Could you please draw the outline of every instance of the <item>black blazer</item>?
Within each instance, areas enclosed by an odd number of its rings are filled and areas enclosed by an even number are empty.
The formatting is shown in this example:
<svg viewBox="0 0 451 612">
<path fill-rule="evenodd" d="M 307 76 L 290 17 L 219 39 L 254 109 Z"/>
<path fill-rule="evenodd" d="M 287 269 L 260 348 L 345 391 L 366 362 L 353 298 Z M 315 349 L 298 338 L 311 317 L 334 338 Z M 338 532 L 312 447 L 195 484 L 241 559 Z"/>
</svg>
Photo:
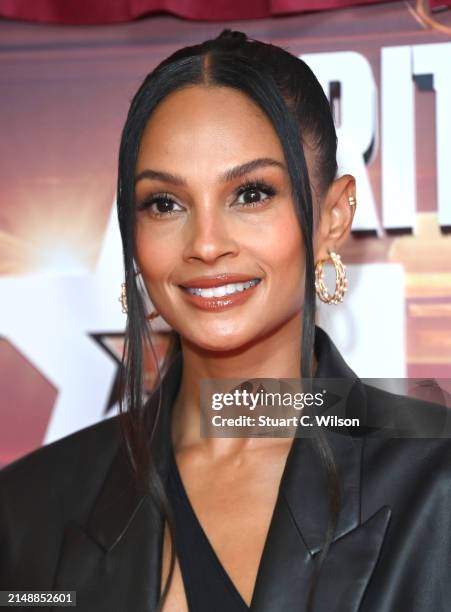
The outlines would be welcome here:
<svg viewBox="0 0 451 612">
<path fill-rule="evenodd" d="M 163 523 L 153 504 L 136 489 L 115 416 L 33 452 L 0 472 L 0 590 L 64 589 L 77 591 L 77 609 L 81 612 L 153 612 L 159 594 Z M 343 504 L 336 533 L 321 575 L 314 608 L 318 612 L 443 612 L 451 610 L 451 446 L 449 438 L 400 439 L 373 435 L 373 430 L 351 436 L 326 430 L 339 470 Z M 327 497 L 321 470 L 308 439 L 295 439 L 289 455 L 259 569 L 252 606 L 254 612 L 303 612 L 314 558 L 319 552 L 326 525 Z M 350 378 L 355 382 L 353 411 L 390 418 L 401 397 L 363 385 L 345 362 L 327 334 L 317 326 L 314 346 L 318 362 L 317 376 Z M 172 365 L 163 380 L 163 412 L 167 423 L 180 379 L 182 367 L 180 356 Z M 446 409 L 412 399 L 406 419 L 409 425 L 423 427 L 433 413 L 441 418 Z"/>
</svg>

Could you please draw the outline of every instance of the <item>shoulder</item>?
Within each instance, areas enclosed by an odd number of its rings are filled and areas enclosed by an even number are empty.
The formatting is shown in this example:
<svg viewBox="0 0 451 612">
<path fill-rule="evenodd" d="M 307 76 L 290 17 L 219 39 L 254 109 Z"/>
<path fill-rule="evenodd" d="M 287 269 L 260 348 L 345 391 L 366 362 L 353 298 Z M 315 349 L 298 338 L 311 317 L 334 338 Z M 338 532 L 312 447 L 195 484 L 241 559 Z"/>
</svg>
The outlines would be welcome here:
<svg viewBox="0 0 451 612">
<path fill-rule="evenodd" d="M 362 416 L 365 425 L 370 433 L 367 437 L 371 437 L 371 433 L 386 439 L 418 439 L 429 440 L 432 447 L 447 449 L 451 438 L 451 410 L 447 407 L 444 394 L 439 387 L 430 386 L 426 394 L 433 395 L 433 401 L 418 398 L 412 395 L 416 393 L 416 389 L 409 389 L 409 396 L 392 392 L 365 384 L 365 412 Z"/>
<path fill-rule="evenodd" d="M 367 409 L 367 418 L 372 425 L 362 437 L 362 467 L 361 471 L 364 499 L 368 500 L 369 506 L 374 507 L 380 502 L 388 503 L 393 509 L 407 507 L 412 508 L 432 504 L 436 508 L 440 505 L 449 505 L 451 501 L 451 410 L 445 405 L 405 396 L 378 389 L 366 387 Z"/>
<path fill-rule="evenodd" d="M 360 491 L 359 510 L 362 523 L 366 523 L 383 509 L 389 518 L 378 560 L 364 599 L 364 609 L 417 610 L 446 610 L 445 600 L 451 594 L 444 588 L 449 582 L 449 568 L 445 561 L 451 554 L 451 525 L 449 509 L 451 505 L 451 440 L 449 423 L 450 411 L 446 406 L 379 390 L 367 390 L 368 411 L 378 411 L 380 429 L 371 428 L 361 437 Z"/>
<path fill-rule="evenodd" d="M 82 525 L 86 522 L 119 447 L 121 439 L 118 417 L 114 417 L 86 428 L 38 449 L 0 470 L 0 587 L 11 589 L 51 589 L 53 575 L 57 566 L 64 530 L 71 521 Z"/>
<path fill-rule="evenodd" d="M 364 436 L 364 444 L 367 449 L 377 449 L 392 450 L 391 456 L 393 460 L 397 457 L 416 462 L 421 461 L 431 460 L 433 456 L 440 456 L 444 459 L 451 459 L 451 410 L 446 406 L 444 398 L 436 396 L 435 401 L 429 401 L 391 392 L 371 386 L 365 385 L 366 403 L 366 413 L 364 417 L 368 427 Z"/>
<path fill-rule="evenodd" d="M 0 507 L 5 503 L 10 508 L 16 504 L 22 505 L 25 498 L 36 500 L 62 500 L 65 496 L 74 497 L 77 489 L 79 493 L 96 487 L 103 478 L 120 444 L 121 436 L 118 417 L 113 417 L 76 432 L 36 450 L 19 459 L 0 470 Z"/>
</svg>

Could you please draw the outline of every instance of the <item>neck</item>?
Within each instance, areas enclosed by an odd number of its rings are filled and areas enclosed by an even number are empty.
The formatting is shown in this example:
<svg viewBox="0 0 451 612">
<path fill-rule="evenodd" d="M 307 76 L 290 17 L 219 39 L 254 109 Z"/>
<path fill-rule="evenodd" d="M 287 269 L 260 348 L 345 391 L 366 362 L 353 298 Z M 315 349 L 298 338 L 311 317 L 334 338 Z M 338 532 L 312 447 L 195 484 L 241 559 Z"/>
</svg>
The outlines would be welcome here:
<svg viewBox="0 0 451 612">
<path fill-rule="evenodd" d="M 301 313 L 288 322 L 280 329 L 268 336 L 239 349 L 225 352 L 203 350 L 182 339 L 183 369 L 181 384 L 173 409 L 172 432 L 175 450 L 180 450 L 194 446 L 216 456 L 231 452 L 235 453 L 246 449 L 273 443 L 272 439 L 256 438 L 205 438 L 200 436 L 200 380 L 207 378 L 229 379 L 238 378 L 299 378 L 301 370 Z M 314 357 L 313 368 L 316 369 L 316 362 Z"/>
</svg>

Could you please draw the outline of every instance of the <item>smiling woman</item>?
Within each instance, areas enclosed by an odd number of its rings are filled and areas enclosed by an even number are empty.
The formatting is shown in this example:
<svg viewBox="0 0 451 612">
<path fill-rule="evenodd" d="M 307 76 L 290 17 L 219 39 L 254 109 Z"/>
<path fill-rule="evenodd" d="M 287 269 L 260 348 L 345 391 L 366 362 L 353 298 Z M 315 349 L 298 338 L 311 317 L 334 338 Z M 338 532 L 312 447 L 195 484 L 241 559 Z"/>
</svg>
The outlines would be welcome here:
<svg viewBox="0 0 451 612">
<path fill-rule="evenodd" d="M 300 227 L 297 221 L 283 151 L 277 134 L 265 114 L 246 96 L 232 88 L 198 85 L 182 88 L 169 96 L 154 112 L 144 131 L 138 155 L 136 189 L 137 213 L 135 243 L 137 263 L 155 307 L 181 336 L 200 350 L 232 350 L 250 342 L 256 346 L 259 338 L 271 333 L 276 326 L 281 328 L 277 341 L 284 344 L 293 331 L 300 328 L 299 314 L 302 309 L 304 260 Z M 259 318 L 252 315 L 256 312 L 263 313 Z M 212 310 L 219 316 L 211 317 Z"/>
<path fill-rule="evenodd" d="M 177 51 L 148 75 L 133 99 L 121 138 L 117 201 L 125 268 L 122 300 L 127 319 L 120 416 L 59 441 L 9 467 L 0 474 L 0 575 L 5 587 L 77 590 L 77 606 L 82 611 L 213 612 L 345 612 L 445 612 L 451 599 L 449 510 L 451 471 L 450 441 L 424 435 L 428 417 L 444 418 L 442 407 L 411 401 L 406 411 L 402 398 L 364 384 L 346 364 L 328 335 L 315 324 L 315 295 L 328 304 L 340 304 L 347 288 L 346 270 L 337 251 L 349 235 L 356 206 L 355 181 L 351 175 L 337 176 L 336 134 L 329 103 L 317 79 L 305 63 L 280 48 L 246 38 L 242 33 L 224 31 L 218 38 Z M 269 426 L 298 424 L 295 436 L 202 437 L 200 383 L 204 380 L 300 379 L 306 384 L 324 378 L 343 380 L 346 391 L 338 403 L 353 420 L 326 415 L 311 402 L 295 420 L 271 418 Z M 152 348 L 151 321 L 159 315 L 172 327 L 173 343 L 157 387 L 147 402 L 143 398 L 143 357 L 147 342 Z M 408 418 L 402 436 L 421 439 L 388 439 L 381 425 L 399 408 Z M 39 503 L 32 511 L 19 507 L 17 490 L 27 485 Z M 327 291 L 321 265 L 330 258 L 337 274 L 335 292 Z M 41 564 L 28 559 L 43 540 L 46 552 Z M 225 410 L 220 419 L 234 423 Z M 149 297 L 154 311 L 146 310 Z"/>
</svg>

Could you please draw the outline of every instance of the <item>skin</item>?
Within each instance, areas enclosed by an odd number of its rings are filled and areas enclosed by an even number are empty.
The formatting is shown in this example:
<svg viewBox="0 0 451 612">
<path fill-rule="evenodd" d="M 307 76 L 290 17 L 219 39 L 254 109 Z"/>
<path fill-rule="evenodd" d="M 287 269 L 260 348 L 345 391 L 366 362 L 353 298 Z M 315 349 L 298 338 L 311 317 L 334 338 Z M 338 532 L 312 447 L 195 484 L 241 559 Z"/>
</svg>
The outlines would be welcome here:
<svg viewBox="0 0 451 612">
<path fill-rule="evenodd" d="M 242 438 L 200 438 L 199 381 L 203 378 L 236 378 L 247 377 L 298 378 L 300 370 L 301 323 L 303 314 L 304 253 L 301 232 L 295 213 L 283 152 L 275 130 L 263 112 L 245 95 L 233 89 L 195 85 L 168 95 L 152 115 L 143 134 L 136 169 L 136 204 L 151 203 L 138 211 L 135 231 L 136 263 L 155 308 L 181 336 L 184 366 L 180 390 L 173 409 L 172 435 L 178 467 L 191 504 L 216 554 L 246 603 L 250 605 L 262 552 L 292 439 Z M 348 196 L 355 195 L 355 179 L 348 174 L 336 179 L 322 198 L 318 194 L 313 179 L 314 204 L 321 212 L 314 234 L 315 261 L 327 258 L 328 249 L 338 252 L 350 232 L 355 207 L 349 207 Z M 222 312 L 204 312 L 187 303 L 178 285 L 193 277 L 234 271 L 263 279 L 252 297 L 245 303 Z M 163 612 L 185 612 L 187 605 L 178 562 Z M 224 180 L 225 172 L 257 159 L 275 160 L 239 177 Z M 169 210 L 175 214 L 157 217 L 154 196 L 169 193 Z M 236 195 L 243 182 L 263 182 L 272 188 L 274 195 L 257 190 Z M 163 549 L 162 586 L 168 574 L 170 545 L 167 529 Z M 168 177 L 149 175 L 149 170 L 175 175 L 181 180 L 176 183 Z M 304 146 L 308 167 L 313 169 L 314 151 Z M 246 206 L 250 198 L 254 205 Z"/>
</svg>

